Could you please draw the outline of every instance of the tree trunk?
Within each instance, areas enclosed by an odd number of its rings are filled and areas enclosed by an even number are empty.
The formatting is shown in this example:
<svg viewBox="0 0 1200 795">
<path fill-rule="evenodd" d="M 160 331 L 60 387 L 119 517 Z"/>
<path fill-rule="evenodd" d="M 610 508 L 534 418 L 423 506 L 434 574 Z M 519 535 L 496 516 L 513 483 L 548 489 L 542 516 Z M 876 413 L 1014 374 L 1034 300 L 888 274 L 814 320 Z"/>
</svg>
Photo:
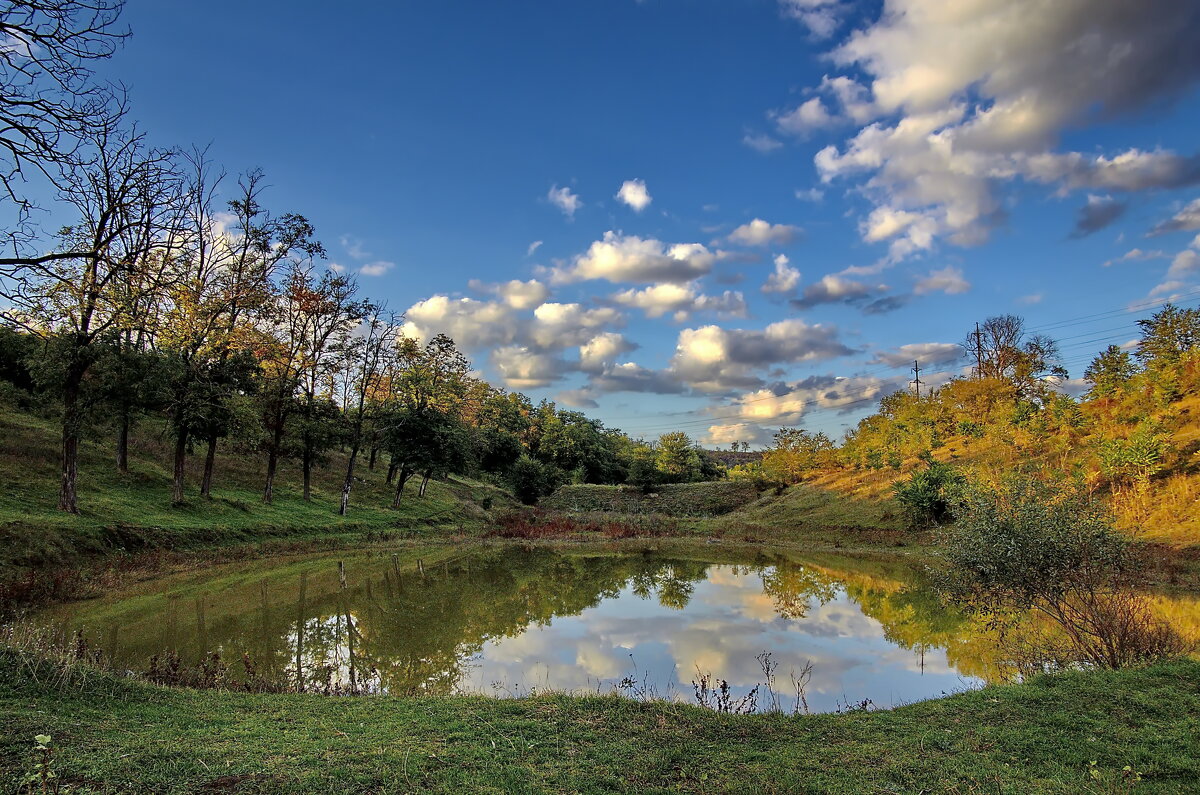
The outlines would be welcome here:
<svg viewBox="0 0 1200 795">
<path fill-rule="evenodd" d="M 393 508 L 397 508 L 400 506 L 406 483 L 410 476 L 410 474 L 407 468 L 401 468 L 397 477 L 395 494 L 392 505 Z"/>
<path fill-rule="evenodd" d="M 277 416 L 271 444 L 268 453 L 266 480 L 262 501 L 266 504 L 271 504 L 273 500 L 273 485 L 276 473 L 279 454 L 281 448 L 284 431 L 284 421 L 282 417 Z"/>
<path fill-rule="evenodd" d="M 370 449 L 368 467 L 369 471 L 374 471 L 375 467 L 378 450 L 378 446 L 372 445 Z"/>
<path fill-rule="evenodd" d="M 208 437 L 207 442 L 207 449 L 200 491 L 201 496 L 205 498 L 211 498 L 211 490 L 214 478 L 215 458 L 216 451 L 218 444 L 218 437 L 216 432 L 212 432 Z"/>
<path fill-rule="evenodd" d="M 183 503 L 186 457 L 189 434 L 185 428 L 180 428 L 177 432 L 174 456 L 174 464 L 172 498 L 172 504 L 177 505 Z"/>
<path fill-rule="evenodd" d="M 310 448 L 306 445 L 302 457 L 303 498 L 305 502 L 311 502 L 311 486 L 312 464 L 313 455 Z"/>
<path fill-rule="evenodd" d="M 128 459 L 128 450 L 130 427 L 130 414 L 128 406 L 123 406 L 122 409 L 118 431 L 116 451 L 116 461 L 118 472 L 122 474 L 127 474 L 129 470 Z"/>
<path fill-rule="evenodd" d="M 68 383 L 64 392 L 64 410 L 62 428 L 62 446 L 61 479 L 58 509 L 73 514 L 78 514 L 77 499 L 77 470 L 79 434 L 78 427 L 78 383 L 73 385 Z"/>
<path fill-rule="evenodd" d="M 359 451 L 357 443 L 351 447 L 347 465 L 347 470 L 345 480 L 343 484 L 342 492 L 339 510 L 339 515 L 344 516 L 347 514 L 349 500 L 351 492 L 356 459 Z"/>
<path fill-rule="evenodd" d="M 423 498 L 425 496 L 427 487 L 429 482 L 431 478 L 431 473 L 426 472 L 423 477 L 418 494 L 418 498 L 419 497 Z"/>
<path fill-rule="evenodd" d="M 388 468 L 385 482 L 388 484 L 392 484 L 396 475 L 398 469 L 398 465 L 395 461 L 391 461 Z"/>
</svg>

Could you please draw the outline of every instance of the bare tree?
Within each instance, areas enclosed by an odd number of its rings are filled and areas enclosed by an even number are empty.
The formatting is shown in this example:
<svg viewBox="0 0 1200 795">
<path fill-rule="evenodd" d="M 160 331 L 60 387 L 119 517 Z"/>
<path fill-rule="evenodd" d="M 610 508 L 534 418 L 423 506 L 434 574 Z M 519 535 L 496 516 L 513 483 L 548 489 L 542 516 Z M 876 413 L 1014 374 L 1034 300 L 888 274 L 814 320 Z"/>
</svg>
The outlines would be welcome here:
<svg viewBox="0 0 1200 795">
<path fill-rule="evenodd" d="M 55 182 L 65 173 L 93 160 L 94 154 L 87 145 L 100 133 L 113 130 L 124 109 L 112 87 L 95 81 L 91 66 L 96 61 L 110 57 L 128 33 L 116 27 L 123 0 L 6 0 L 0 7 L 0 198 L 13 203 L 18 213 L 6 232 L 12 255 L 5 263 L 12 266 L 18 260 L 49 262 L 44 253 L 29 254 L 28 249 L 36 235 L 29 222 L 32 205 L 22 186 L 31 172 Z"/>
<path fill-rule="evenodd" d="M 169 260 L 179 223 L 181 184 L 174 168 L 173 152 L 148 149 L 141 133 L 103 129 L 92 142 L 95 159 L 89 167 L 68 173 L 60 186 L 60 199 L 78 214 L 79 222 L 62 230 L 59 251 L 6 266 L 0 280 L 0 296 L 7 306 L 0 312 L 0 319 L 38 335 L 52 343 L 63 402 L 62 433 L 62 475 L 58 508 L 76 514 L 77 453 L 82 423 L 80 399 L 85 376 L 97 359 L 102 341 L 136 325 L 134 313 L 163 288 L 168 274 L 163 266 Z"/>
<path fill-rule="evenodd" d="M 1058 365 L 1059 352 L 1056 341 L 1044 335 L 1026 335 L 1023 318 L 1013 315 L 988 317 L 968 334 L 962 345 L 969 357 L 975 360 L 975 375 L 980 378 L 987 378 L 1010 381 L 1026 397 L 1032 396 L 1048 375 L 1065 377 L 1065 370 Z"/>
</svg>

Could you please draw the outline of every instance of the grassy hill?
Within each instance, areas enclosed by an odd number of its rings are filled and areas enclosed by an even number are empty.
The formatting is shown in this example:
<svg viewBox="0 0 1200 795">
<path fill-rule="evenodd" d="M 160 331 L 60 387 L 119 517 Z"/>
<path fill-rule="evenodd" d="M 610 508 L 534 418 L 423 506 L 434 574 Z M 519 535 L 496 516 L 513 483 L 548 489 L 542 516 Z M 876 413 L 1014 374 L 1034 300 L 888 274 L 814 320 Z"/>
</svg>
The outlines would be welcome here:
<svg viewBox="0 0 1200 795">
<path fill-rule="evenodd" d="M 169 444 L 158 425 L 149 422 L 135 429 L 131 439 L 130 473 L 116 471 L 112 442 L 88 440 L 81 447 L 79 478 L 79 516 L 57 511 L 59 430 L 54 421 L 7 407 L 0 409 L 0 575 L 11 568 L 67 562 L 89 554 L 150 549 L 182 549 L 255 540 L 381 530 L 401 530 L 439 525 L 453 527 L 479 525 L 493 509 L 514 503 L 508 492 L 464 478 L 431 483 L 424 498 L 417 498 L 416 481 L 410 482 L 400 509 L 391 509 L 392 488 L 385 483 L 386 463 L 371 471 L 361 457 L 348 516 L 340 518 L 336 511 L 345 464 L 345 455 L 337 454 L 314 474 L 314 500 L 302 500 L 298 464 L 282 462 L 272 506 L 261 503 L 265 457 L 227 446 L 218 455 L 212 500 L 200 497 L 198 487 L 204 458 L 202 445 L 189 460 L 188 489 L 184 505 L 170 505 L 171 466 Z"/>
</svg>

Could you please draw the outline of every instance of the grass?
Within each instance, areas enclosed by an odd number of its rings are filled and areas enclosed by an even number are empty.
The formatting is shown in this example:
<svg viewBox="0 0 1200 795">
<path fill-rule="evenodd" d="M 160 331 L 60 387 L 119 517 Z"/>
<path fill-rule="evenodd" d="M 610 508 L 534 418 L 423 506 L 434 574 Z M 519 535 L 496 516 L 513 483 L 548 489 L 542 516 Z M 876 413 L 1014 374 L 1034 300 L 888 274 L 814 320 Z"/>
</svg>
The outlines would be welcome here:
<svg viewBox="0 0 1200 795">
<path fill-rule="evenodd" d="M 171 467 L 168 442 L 161 428 L 149 422 L 136 429 L 131 442 L 131 472 L 119 474 L 112 459 L 112 439 L 90 439 L 81 446 L 79 481 L 80 515 L 74 516 L 57 511 L 58 465 L 57 428 L 53 420 L 6 408 L 0 411 L 0 434 L 6 440 L 0 458 L 0 579 L 19 569 L 69 563 L 102 554 L 161 549 L 201 549 L 275 538 L 298 539 L 427 526 L 480 527 L 489 514 L 484 505 L 506 506 L 514 503 L 506 491 L 464 478 L 431 483 L 425 498 L 416 497 L 416 483 L 410 483 L 400 509 L 390 509 L 392 490 L 385 482 L 385 464 L 369 470 L 364 456 L 357 472 L 349 516 L 339 517 L 336 510 L 345 463 L 344 455 L 333 455 L 329 464 L 316 470 L 313 501 L 302 500 L 299 467 L 289 460 L 280 467 L 273 505 L 260 501 L 266 459 L 257 453 L 225 447 L 218 455 L 213 499 L 202 499 L 198 493 L 204 449 L 199 445 L 189 460 L 185 504 L 174 507 L 170 501 Z"/>
<path fill-rule="evenodd" d="M 571 485 L 563 486 L 541 503 L 542 507 L 575 513 L 606 512 L 638 515 L 643 514 L 659 514 L 671 517 L 696 517 L 705 518 L 727 514 L 756 500 L 759 495 L 754 485 L 748 482 L 723 481 L 717 482 L 665 484 L 649 494 L 633 486 Z"/>
<path fill-rule="evenodd" d="M 1019 685 L 997 686 L 887 711 L 813 716 L 735 716 L 669 703 L 641 703 L 616 697 L 547 695 L 511 701 L 483 698 L 330 698 L 167 689 L 124 680 L 80 667 L 66 674 L 56 664 L 0 649 L 0 780 L 14 783 L 33 767 L 33 735 L 52 735 L 54 769 L 71 792 L 188 792 L 221 791 L 286 793 L 447 792 L 949 792 L 1034 793 L 1125 792 L 1121 770 L 1127 765 L 1143 776 L 1132 792 L 1192 792 L 1200 778 L 1200 663 L 1184 660 L 1142 670 L 1061 674 Z M 1095 760 L 1099 782 L 1088 771 Z"/>
</svg>

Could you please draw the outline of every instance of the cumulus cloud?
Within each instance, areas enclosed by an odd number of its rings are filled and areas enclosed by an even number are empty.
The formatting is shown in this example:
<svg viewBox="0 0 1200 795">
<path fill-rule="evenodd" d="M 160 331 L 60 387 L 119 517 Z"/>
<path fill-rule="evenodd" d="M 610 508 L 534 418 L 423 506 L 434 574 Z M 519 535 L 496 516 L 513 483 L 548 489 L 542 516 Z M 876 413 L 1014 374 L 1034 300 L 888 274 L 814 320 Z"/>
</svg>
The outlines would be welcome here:
<svg viewBox="0 0 1200 795">
<path fill-rule="evenodd" d="M 1162 283 L 1156 286 L 1150 293 L 1151 297 L 1167 297 L 1173 300 L 1178 296 L 1179 291 L 1183 290 L 1194 277 L 1200 275 L 1200 235 L 1197 235 L 1188 248 L 1176 254 L 1173 258 Z"/>
<path fill-rule="evenodd" d="M 547 195 L 547 199 L 554 205 L 560 209 L 568 218 L 572 218 L 577 210 L 582 206 L 582 202 L 580 198 L 577 194 L 572 193 L 569 187 L 560 187 L 553 185 Z"/>
<path fill-rule="evenodd" d="M 767 134 L 746 132 L 742 139 L 742 144 L 762 154 L 767 154 L 782 148 L 783 144 L 781 142 Z"/>
<path fill-rule="evenodd" d="M 909 367 L 915 359 L 926 366 L 933 366 L 953 363 L 963 359 L 963 350 L 960 345 L 952 343 L 941 343 L 932 342 L 907 344 L 890 351 L 877 352 L 871 363 L 876 364 L 883 364 L 894 367 Z"/>
<path fill-rule="evenodd" d="M 739 388 L 760 388 L 763 382 L 756 372 L 769 365 L 780 363 L 790 364 L 823 360 L 854 353 L 839 340 L 836 327 L 819 324 L 808 324 L 799 319 L 788 319 L 767 325 L 763 330 L 727 329 L 712 325 L 681 330 L 669 370 L 681 380 L 699 391 L 721 392 Z"/>
<path fill-rule="evenodd" d="M 1172 232 L 1179 231 L 1200 229 L 1200 197 L 1191 202 L 1170 218 L 1158 224 L 1151 230 L 1150 235 L 1160 235 Z"/>
<path fill-rule="evenodd" d="M 662 283 L 640 289 L 630 289 L 613 294 L 612 300 L 621 305 L 642 309 L 647 317 L 655 318 L 670 314 L 678 322 L 685 321 L 692 313 L 708 311 L 731 317 L 745 317 L 748 308 L 742 292 L 727 291 L 717 297 L 699 293 L 696 283 L 680 284 Z"/>
<path fill-rule="evenodd" d="M 830 274 L 823 277 L 818 281 L 806 286 L 801 297 L 790 302 L 796 309 L 808 309 L 821 304 L 838 303 L 854 304 L 867 302 L 866 300 L 887 290 L 886 284 L 870 285 L 835 274 Z"/>
<path fill-rule="evenodd" d="M 623 352 L 637 347 L 615 334 L 607 338 L 609 328 L 621 326 L 625 319 L 615 307 L 586 307 L 577 303 L 545 303 L 535 280 L 530 282 L 515 281 L 499 285 L 486 285 L 500 300 L 486 301 L 437 295 L 416 303 L 408 309 L 402 333 L 415 339 L 426 340 L 439 333 L 447 334 L 465 351 L 489 352 L 489 359 L 507 386 L 517 389 L 544 386 L 583 366 L 598 367 L 603 338 Z M 564 350 L 577 347 L 593 351 L 591 359 L 582 356 L 579 362 L 563 358 Z"/>
<path fill-rule="evenodd" d="M 471 289 L 483 293 L 499 296 L 505 304 L 515 309 L 532 309 L 544 303 L 550 294 L 549 287 L 535 279 L 526 281 L 514 280 L 498 284 L 489 284 L 473 278 L 468 284 Z"/>
<path fill-rule="evenodd" d="M 790 265 L 790 260 L 784 254 L 779 254 L 774 259 L 774 270 L 763 285 L 761 291 L 768 294 L 791 294 L 798 287 L 801 280 L 801 272 Z"/>
<path fill-rule="evenodd" d="M 491 361 L 508 386 L 515 389 L 523 389 L 544 387 L 561 377 L 568 369 L 567 363 L 553 354 L 535 351 L 525 346 L 505 346 L 492 351 Z"/>
<path fill-rule="evenodd" d="M 730 242 L 745 245 L 759 246 L 774 245 L 785 245 L 793 243 L 798 237 L 802 231 L 799 227 L 786 224 L 772 224 L 756 217 L 751 221 L 736 228 L 727 238 Z"/>
<path fill-rule="evenodd" d="M 816 38 L 827 38 L 835 33 L 841 22 L 844 10 L 839 0 L 779 0 L 781 9 L 785 16 L 803 23 Z"/>
<path fill-rule="evenodd" d="M 652 238 L 644 238 L 611 231 L 605 233 L 603 239 L 592 243 L 586 252 L 578 256 L 571 262 L 551 270 L 551 282 L 566 283 L 585 280 L 604 280 L 615 283 L 685 283 L 711 272 L 718 256 L 699 243 L 685 243 L 669 245 Z"/>
<path fill-rule="evenodd" d="M 1020 178 L 1062 190 L 1133 191 L 1182 186 L 1200 181 L 1200 157 L 1135 149 L 1102 155 L 1054 151 L 1066 128 L 1119 116 L 1181 97 L 1200 77 L 1200 6 L 1168 0 L 1057 0 L 975 0 L 967 4 L 924 0 L 886 0 L 879 18 L 849 34 L 829 55 L 834 64 L 865 76 L 863 83 L 849 75 L 828 76 L 815 90 L 837 103 L 836 113 L 864 125 L 841 146 L 825 147 L 814 160 L 823 182 L 861 175 L 861 188 L 880 212 L 863 225 L 865 239 L 888 243 L 891 261 L 929 250 L 934 241 L 944 238 L 958 245 L 978 244 L 1006 216 L 999 185 Z"/>
<path fill-rule="evenodd" d="M 788 112 L 781 112 L 773 115 L 775 123 L 780 132 L 800 137 L 806 137 L 812 132 L 832 126 L 838 122 L 838 118 L 830 113 L 820 97 L 812 97 Z"/>
<path fill-rule="evenodd" d="M 394 262 L 383 260 L 377 260 L 362 265 L 356 271 L 361 275 L 371 277 L 384 275 L 395 266 Z"/>
<path fill-rule="evenodd" d="M 948 294 L 961 294 L 970 290 L 971 284 L 965 279 L 961 269 L 951 266 L 942 269 L 934 270 L 917 281 L 914 287 L 914 292 L 919 295 L 935 292 L 942 292 Z"/>
<path fill-rule="evenodd" d="M 644 182 L 638 179 L 624 181 L 615 197 L 639 213 L 653 201 L 649 193 Z"/>
<path fill-rule="evenodd" d="M 1122 216 L 1128 207 L 1127 203 L 1115 200 L 1110 196 L 1092 194 L 1088 196 L 1086 203 L 1080 207 L 1072 234 L 1072 238 L 1081 238 L 1099 231 L 1109 226 Z"/>
<path fill-rule="evenodd" d="M 574 408 L 585 409 L 594 409 L 600 406 L 586 387 L 585 389 L 566 390 L 558 393 L 555 398 L 559 402 Z"/>
<path fill-rule="evenodd" d="M 613 365 L 591 379 L 591 388 L 601 392 L 625 392 L 667 394 L 680 394 L 688 389 L 673 372 L 649 369 L 632 362 L 626 362 Z"/>
<path fill-rule="evenodd" d="M 435 295 L 411 306 L 405 313 L 406 322 L 402 331 L 407 336 L 424 340 L 443 332 L 454 339 L 459 346 L 469 350 L 492 347 L 513 342 L 520 332 L 511 307 L 503 303 L 479 301 L 471 298 L 454 298 L 444 295 Z"/>
<path fill-rule="evenodd" d="M 714 424 L 708 428 L 707 434 L 703 441 L 707 444 L 716 447 L 723 447 L 735 442 L 745 442 L 755 446 L 767 443 L 771 438 L 770 432 L 756 425 L 749 423 Z"/>
<path fill-rule="evenodd" d="M 544 349 L 581 345 L 603 327 L 621 324 L 623 318 L 619 311 L 611 307 L 586 308 L 577 303 L 544 303 L 534 310 L 530 336 L 534 343 Z"/>
<path fill-rule="evenodd" d="M 600 373 L 614 364 L 618 356 L 636 349 L 637 345 L 616 332 L 606 332 L 597 335 L 579 347 L 580 369 L 585 372 L 594 373 Z"/>
</svg>

